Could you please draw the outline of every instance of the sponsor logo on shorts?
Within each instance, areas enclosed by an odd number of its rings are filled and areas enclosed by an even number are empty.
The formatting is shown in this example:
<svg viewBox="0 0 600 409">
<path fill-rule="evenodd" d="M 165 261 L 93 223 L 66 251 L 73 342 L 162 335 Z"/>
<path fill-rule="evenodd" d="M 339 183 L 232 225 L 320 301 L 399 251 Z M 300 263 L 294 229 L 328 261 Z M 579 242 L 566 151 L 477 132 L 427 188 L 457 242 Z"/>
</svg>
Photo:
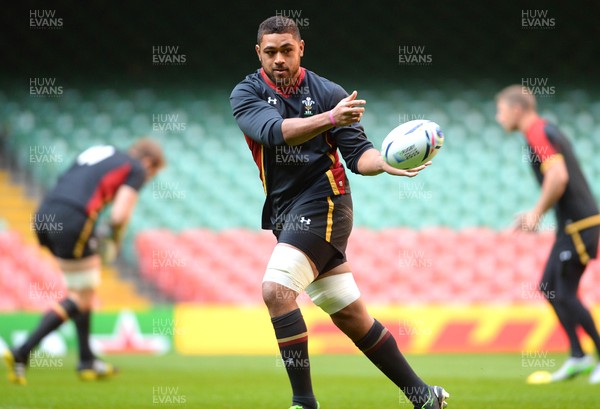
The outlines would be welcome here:
<svg viewBox="0 0 600 409">
<path fill-rule="evenodd" d="M 275 224 L 275 230 L 280 231 L 308 231 L 312 222 L 311 218 L 306 218 L 305 216 L 291 215 L 285 215 L 283 220 Z"/>
</svg>

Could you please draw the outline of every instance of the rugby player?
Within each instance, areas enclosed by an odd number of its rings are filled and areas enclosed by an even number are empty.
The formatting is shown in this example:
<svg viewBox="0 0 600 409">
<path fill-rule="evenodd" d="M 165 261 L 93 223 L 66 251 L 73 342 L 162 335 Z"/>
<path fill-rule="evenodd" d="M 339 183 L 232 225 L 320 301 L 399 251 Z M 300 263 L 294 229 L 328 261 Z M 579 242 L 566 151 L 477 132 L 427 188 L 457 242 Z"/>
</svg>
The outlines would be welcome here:
<svg viewBox="0 0 600 409">
<path fill-rule="evenodd" d="M 230 96 L 232 111 L 256 162 L 266 197 L 262 217 L 262 227 L 273 231 L 278 241 L 271 255 L 262 283 L 262 295 L 269 312 L 282 358 L 285 365 L 293 393 L 291 409 L 319 409 L 311 381 L 307 328 L 296 299 L 304 291 L 384 374 L 401 389 L 415 408 L 442 408 L 449 394 L 441 387 L 428 385 L 418 377 L 399 350 L 396 342 L 390 331 L 368 313 L 352 274 L 345 252 L 353 220 L 353 213 L 349 182 L 339 157 L 338 149 L 351 172 L 363 175 L 387 174 L 411 177 L 416 176 L 426 165 L 410 170 L 395 169 L 384 162 L 381 155 L 367 138 L 360 122 L 366 100 L 358 99 L 356 90 L 349 95 L 342 87 L 300 66 L 305 46 L 294 20 L 277 15 L 260 23 L 255 50 L 262 67 L 249 75 L 235 87 Z"/>
<path fill-rule="evenodd" d="M 593 357 L 584 353 L 576 331 L 580 326 L 590 337 L 600 355 L 600 338 L 592 316 L 578 296 L 579 283 L 589 261 L 596 258 L 600 233 L 600 212 L 570 143 L 557 127 L 538 115 L 536 105 L 536 99 L 531 90 L 520 85 L 512 85 L 501 91 L 496 97 L 496 120 L 507 132 L 518 131 L 524 134 L 528 148 L 529 160 L 536 178 L 541 186 L 541 193 L 534 208 L 517 216 L 516 228 L 528 232 L 536 231 L 543 215 L 554 207 L 557 225 L 556 237 L 541 279 L 539 288 L 552 307 L 569 340 L 570 346 L 570 358 L 552 376 L 552 381 L 560 381 L 571 378 L 579 374 L 592 371 L 590 383 L 600 383 L 600 365 L 596 365 Z"/>
<path fill-rule="evenodd" d="M 83 380 L 95 380 L 113 375 L 116 370 L 112 365 L 97 358 L 90 348 L 89 340 L 91 314 L 95 290 L 100 282 L 101 261 L 110 262 L 116 256 L 124 231 L 136 203 L 139 189 L 155 175 L 166 164 L 161 147 L 152 139 L 142 138 L 134 143 L 127 152 L 122 152 L 109 145 L 91 147 L 79 155 L 74 163 L 59 179 L 55 187 L 46 194 L 35 215 L 35 220 L 54 220 L 50 228 L 47 223 L 33 223 L 40 245 L 47 247 L 55 257 L 62 272 L 68 292 L 67 296 L 55 304 L 43 317 L 38 326 L 21 346 L 6 351 L 4 357 L 9 370 L 9 380 L 18 384 L 26 384 L 25 373 L 30 352 L 39 344 L 42 339 L 68 319 L 72 319 L 77 331 L 79 354 L 78 375 Z M 100 243 L 95 234 L 95 224 L 100 213 L 111 201 L 113 205 L 110 217 L 111 235 Z M 99 244 L 105 249 L 99 253 Z"/>
</svg>

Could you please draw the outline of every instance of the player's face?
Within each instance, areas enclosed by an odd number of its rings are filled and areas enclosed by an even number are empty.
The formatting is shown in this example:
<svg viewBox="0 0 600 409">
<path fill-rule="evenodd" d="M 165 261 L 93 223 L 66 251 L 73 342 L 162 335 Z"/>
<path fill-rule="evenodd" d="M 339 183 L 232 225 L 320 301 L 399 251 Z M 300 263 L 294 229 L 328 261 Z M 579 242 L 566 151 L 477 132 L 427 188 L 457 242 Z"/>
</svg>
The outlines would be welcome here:
<svg viewBox="0 0 600 409">
<path fill-rule="evenodd" d="M 303 40 L 298 41 L 289 33 L 281 34 L 264 34 L 260 44 L 256 46 L 257 55 L 266 74 L 273 82 L 279 85 L 286 86 L 294 85 L 293 81 L 299 76 L 300 61 L 304 50 L 304 44 Z"/>
<path fill-rule="evenodd" d="M 520 114 L 520 107 L 515 104 L 510 104 L 505 100 L 501 99 L 497 101 L 496 108 L 497 109 L 496 116 L 496 120 L 502 127 L 505 131 L 509 132 L 514 131 L 518 129 L 518 122 Z"/>
</svg>

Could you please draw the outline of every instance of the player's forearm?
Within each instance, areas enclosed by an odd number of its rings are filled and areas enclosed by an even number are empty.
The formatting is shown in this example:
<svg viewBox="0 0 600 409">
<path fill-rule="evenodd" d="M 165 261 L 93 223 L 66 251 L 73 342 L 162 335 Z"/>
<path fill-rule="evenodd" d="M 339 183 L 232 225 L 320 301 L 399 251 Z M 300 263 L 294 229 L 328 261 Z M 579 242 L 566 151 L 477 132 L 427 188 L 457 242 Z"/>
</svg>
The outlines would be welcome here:
<svg viewBox="0 0 600 409">
<path fill-rule="evenodd" d="M 569 177 L 564 162 L 559 162 L 548 169 L 545 174 L 540 197 L 534 209 L 540 216 L 546 213 L 562 196 L 568 183 Z"/>
<path fill-rule="evenodd" d="M 365 151 L 360 157 L 357 165 L 358 171 L 361 175 L 368 176 L 374 176 L 380 174 L 384 172 L 384 162 L 383 158 L 378 150 L 373 148 Z"/>
<path fill-rule="evenodd" d="M 138 195 L 137 191 L 129 186 L 123 185 L 117 191 L 113 205 L 110 220 L 110 225 L 112 229 L 112 235 L 116 242 L 120 241 L 126 226 L 131 217 L 134 208 L 137 201 Z"/>
<path fill-rule="evenodd" d="M 329 129 L 333 126 L 329 118 L 329 113 L 325 112 L 308 118 L 288 118 L 283 121 L 282 128 L 283 137 L 286 144 L 292 146 L 299 145 L 308 141 Z"/>
</svg>

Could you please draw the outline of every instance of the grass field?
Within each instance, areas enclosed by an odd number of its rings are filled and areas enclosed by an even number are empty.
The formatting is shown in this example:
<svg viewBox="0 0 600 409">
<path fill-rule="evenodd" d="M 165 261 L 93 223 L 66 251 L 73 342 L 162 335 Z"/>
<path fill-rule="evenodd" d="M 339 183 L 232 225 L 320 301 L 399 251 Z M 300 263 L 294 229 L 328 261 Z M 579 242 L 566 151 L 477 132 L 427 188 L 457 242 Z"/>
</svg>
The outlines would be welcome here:
<svg viewBox="0 0 600 409">
<path fill-rule="evenodd" d="M 11 385 L 4 381 L 0 385 L 0 408 L 12 409 L 55 408 L 65 409 L 72 408 L 149 408 L 164 407 L 230 409 L 236 408 L 285 409 L 289 407 L 290 391 L 283 368 L 276 363 L 275 357 L 196 357 L 170 355 L 159 357 L 133 356 L 116 356 L 108 359 L 122 368 L 122 373 L 110 380 L 93 383 L 83 383 L 77 379 L 74 371 L 75 357 L 53 358 L 60 368 L 34 368 L 29 371 L 27 387 Z M 560 384 L 531 386 L 524 383 L 527 374 L 539 368 L 526 368 L 518 354 L 500 355 L 424 355 L 410 356 L 409 360 L 418 372 L 428 383 L 442 385 L 450 392 L 449 409 L 479 409 L 484 408 L 507 409 L 593 408 L 598 406 L 597 393 L 600 387 L 588 385 L 586 376 Z M 323 409 L 364 409 L 411 408 L 406 402 L 401 400 L 398 390 L 361 355 L 339 356 L 314 356 L 312 362 L 315 389 Z M 565 356 L 546 356 L 543 364 L 553 363 L 558 367 Z M 6 379 L 6 369 L 1 376 Z"/>
</svg>

